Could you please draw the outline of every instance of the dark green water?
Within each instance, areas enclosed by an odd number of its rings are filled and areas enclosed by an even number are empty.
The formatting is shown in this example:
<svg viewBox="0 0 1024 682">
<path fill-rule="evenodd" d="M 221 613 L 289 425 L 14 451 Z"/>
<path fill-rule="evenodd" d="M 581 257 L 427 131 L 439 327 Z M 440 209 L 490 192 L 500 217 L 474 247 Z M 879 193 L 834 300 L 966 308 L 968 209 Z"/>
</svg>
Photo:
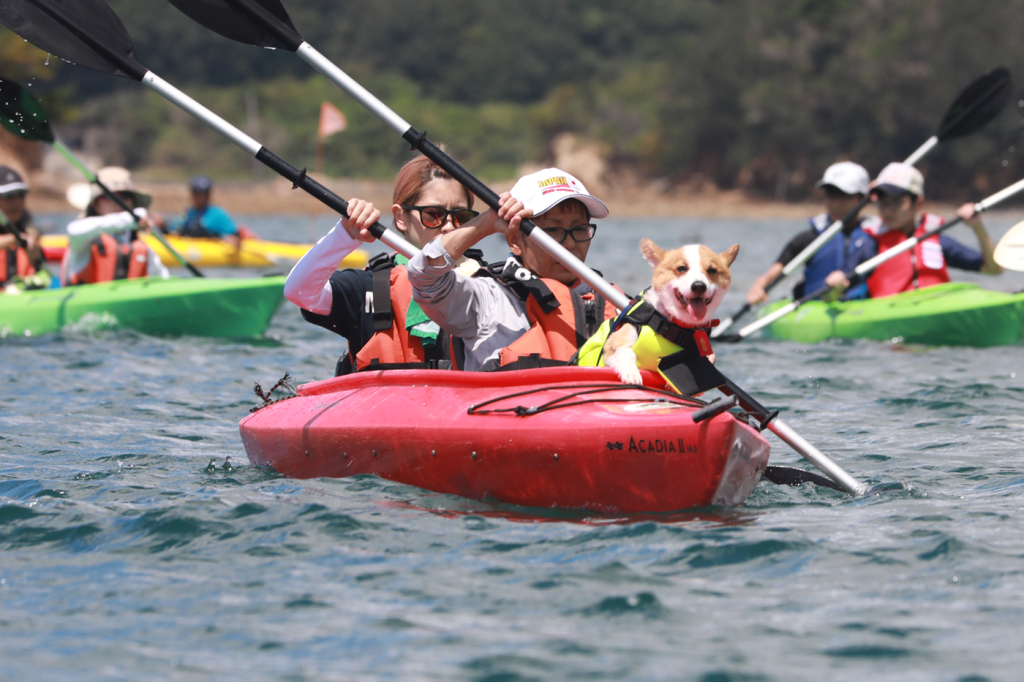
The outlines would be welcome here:
<svg viewBox="0 0 1024 682">
<path fill-rule="evenodd" d="M 1015 680 L 1024 666 L 1019 627 L 1024 624 L 1024 366 L 1022 349 L 905 348 L 866 342 L 801 345 L 759 341 L 717 348 L 722 369 L 853 474 L 877 489 L 859 500 L 812 487 L 782 488 L 762 483 L 741 508 L 700 510 L 659 517 L 608 517 L 507 507 L 447 497 L 373 478 L 296 481 L 248 466 L 236 424 L 254 402 L 252 382 L 271 383 L 287 370 L 301 381 L 327 377 L 342 346 L 334 336 L 303 323 L 296 309 L 285 303 L 263 341 L 152 338 L 127 331 L 79 330 L 52 337 L 0 340 L 0 679 L 67 680 L 624 680 Z M 589 260 L 628 290 L 641 286 L 649 271 L 635 250 L 640 235 L 669 244 L 694 236 L 720 249 L 737 240 L 743 245 L 727 310 L 798 225 L 783 222 L 647 220 L 604 224 Z M 250 222 L 266 236 L 306 238 L 329 227 L 298 219 Z M 1006 291 L 1024 288 L 1024 276 L 1011 274 L 999 279 L 974 278 Z M 797 456 L 772 438 L 774 463 L 798 464 Z M 992 220 L 996 238 L 1015 221 L 1005 217 Z M 489 243 L 490 258 L 504 255 Z"/>
</svg>

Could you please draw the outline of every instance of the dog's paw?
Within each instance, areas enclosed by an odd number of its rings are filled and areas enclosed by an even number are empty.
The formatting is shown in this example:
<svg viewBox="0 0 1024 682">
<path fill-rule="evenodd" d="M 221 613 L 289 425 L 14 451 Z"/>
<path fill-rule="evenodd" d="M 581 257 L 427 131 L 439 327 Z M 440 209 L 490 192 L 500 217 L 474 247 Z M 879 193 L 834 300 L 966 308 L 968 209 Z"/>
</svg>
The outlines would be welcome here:
<svg viewBox="0 0 1024 682">
<path fill-rule="evenodd" d="M 635 367 L 629 368 L 621 368 L 623 369 L 616 368 L 616 371 L 621 381 L 626 384 L 644 384 L 640 370 Z"/>
</svg>

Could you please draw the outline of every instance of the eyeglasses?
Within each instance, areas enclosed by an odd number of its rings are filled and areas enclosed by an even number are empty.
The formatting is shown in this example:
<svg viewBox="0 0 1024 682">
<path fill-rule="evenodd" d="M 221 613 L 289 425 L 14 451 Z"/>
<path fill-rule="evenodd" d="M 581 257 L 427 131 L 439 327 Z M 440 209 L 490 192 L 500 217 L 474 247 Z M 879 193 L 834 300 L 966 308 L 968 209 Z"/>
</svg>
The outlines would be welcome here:
<svg viewBox="0 0 1024 682">
<path fill-rule="evenodd" d="M 880 207 L 889 208 L 898 208 L 902 206 L 904 198 L 908 196 L 905 194 L 895 195 L 889 195 L 882 193 L 878 193 L 874 196 L 876 197 L 876 202 Z"/>
<path fill-rule="evenodd" d="M 545 233 L 560 244 L 564 243 L 567 238 L 570 234 L 575 242 L 586 242 L 591 240 L 595 236 L 597 227 L 595 224 L 585 224 L 570 229 L 553 227 L 549 228 L 542 228 Z"/>
<path fill-rule="evenodd" d="M 468 208 L 449 210 L 439 206 L 422 206 L 402 205 L 403 209 L 409 211 L 419 211 L 420 222 L 427 228 L 440 228 L 447 223 L 450 215 L 453 226 L 457 228 L 477 216 L 478 212 Z"/>
</svg>

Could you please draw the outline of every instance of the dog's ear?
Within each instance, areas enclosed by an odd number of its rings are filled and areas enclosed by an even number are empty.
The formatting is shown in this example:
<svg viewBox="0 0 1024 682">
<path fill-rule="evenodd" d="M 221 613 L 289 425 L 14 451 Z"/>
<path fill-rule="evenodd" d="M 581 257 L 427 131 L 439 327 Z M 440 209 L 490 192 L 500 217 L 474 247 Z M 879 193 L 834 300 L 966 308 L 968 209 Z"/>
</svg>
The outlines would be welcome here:
<svg viewBox="0 0 1024 682">
<path fill-rule="evenodd" d="M 737 243 L 728 248 L 728 249 L 720 254 L 721 257 L 726 260 L 727 264 L 731 266 L 735 260 L 739 252 L 739 244 Z"/>
<path fill-rule="evenodd" d="M 643 238 L 640 243 L 640 251 L 643 256 L 652 267 L 656 267 L 664 258 L 666 252 L 649 239 Z"/>
</svg>

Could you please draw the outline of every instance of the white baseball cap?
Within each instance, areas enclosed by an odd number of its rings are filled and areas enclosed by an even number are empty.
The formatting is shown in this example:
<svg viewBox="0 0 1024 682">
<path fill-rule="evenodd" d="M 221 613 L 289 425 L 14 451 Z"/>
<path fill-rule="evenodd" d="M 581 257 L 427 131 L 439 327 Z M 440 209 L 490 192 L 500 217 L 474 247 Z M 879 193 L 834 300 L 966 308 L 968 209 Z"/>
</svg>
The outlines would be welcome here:
<svg viewBox="0 0 1024 682">
<path fill-rule="evenodd" d="M 924 195 L 924 178 L 920 171 L 908 164 L 894 162 L 886 166 L 879 175 L 875 183 L 875 189 L 886 194 L 899 195 L 905 193 L 910 193 L 920 197 Z"/>
<path fill-rule="evenodd" d="M 870 179 L 868 172 L 861 165 L 848 161 L 843 161 L 832 165 L 827 168 L 821 180 L 816 183 L 816 187 L 832 186 L 849 195 L 858 194 L 866 194 L 868 190 Z"/>
<path fill-rule="evenodd" d="M 513 197 L 523 203 L 524 207 L 533 211 L 533 216 L 539 216 L 565 200 L 572 199 L 578 200 L 586 206 L 591 218 L 601 219 L 608 216 L 609 210 L 602 202 L 588 193 L 584 185 L 572 175 L 556 168 L 548 168 L 520 178 L 510 192 Z"/>
</svg>

